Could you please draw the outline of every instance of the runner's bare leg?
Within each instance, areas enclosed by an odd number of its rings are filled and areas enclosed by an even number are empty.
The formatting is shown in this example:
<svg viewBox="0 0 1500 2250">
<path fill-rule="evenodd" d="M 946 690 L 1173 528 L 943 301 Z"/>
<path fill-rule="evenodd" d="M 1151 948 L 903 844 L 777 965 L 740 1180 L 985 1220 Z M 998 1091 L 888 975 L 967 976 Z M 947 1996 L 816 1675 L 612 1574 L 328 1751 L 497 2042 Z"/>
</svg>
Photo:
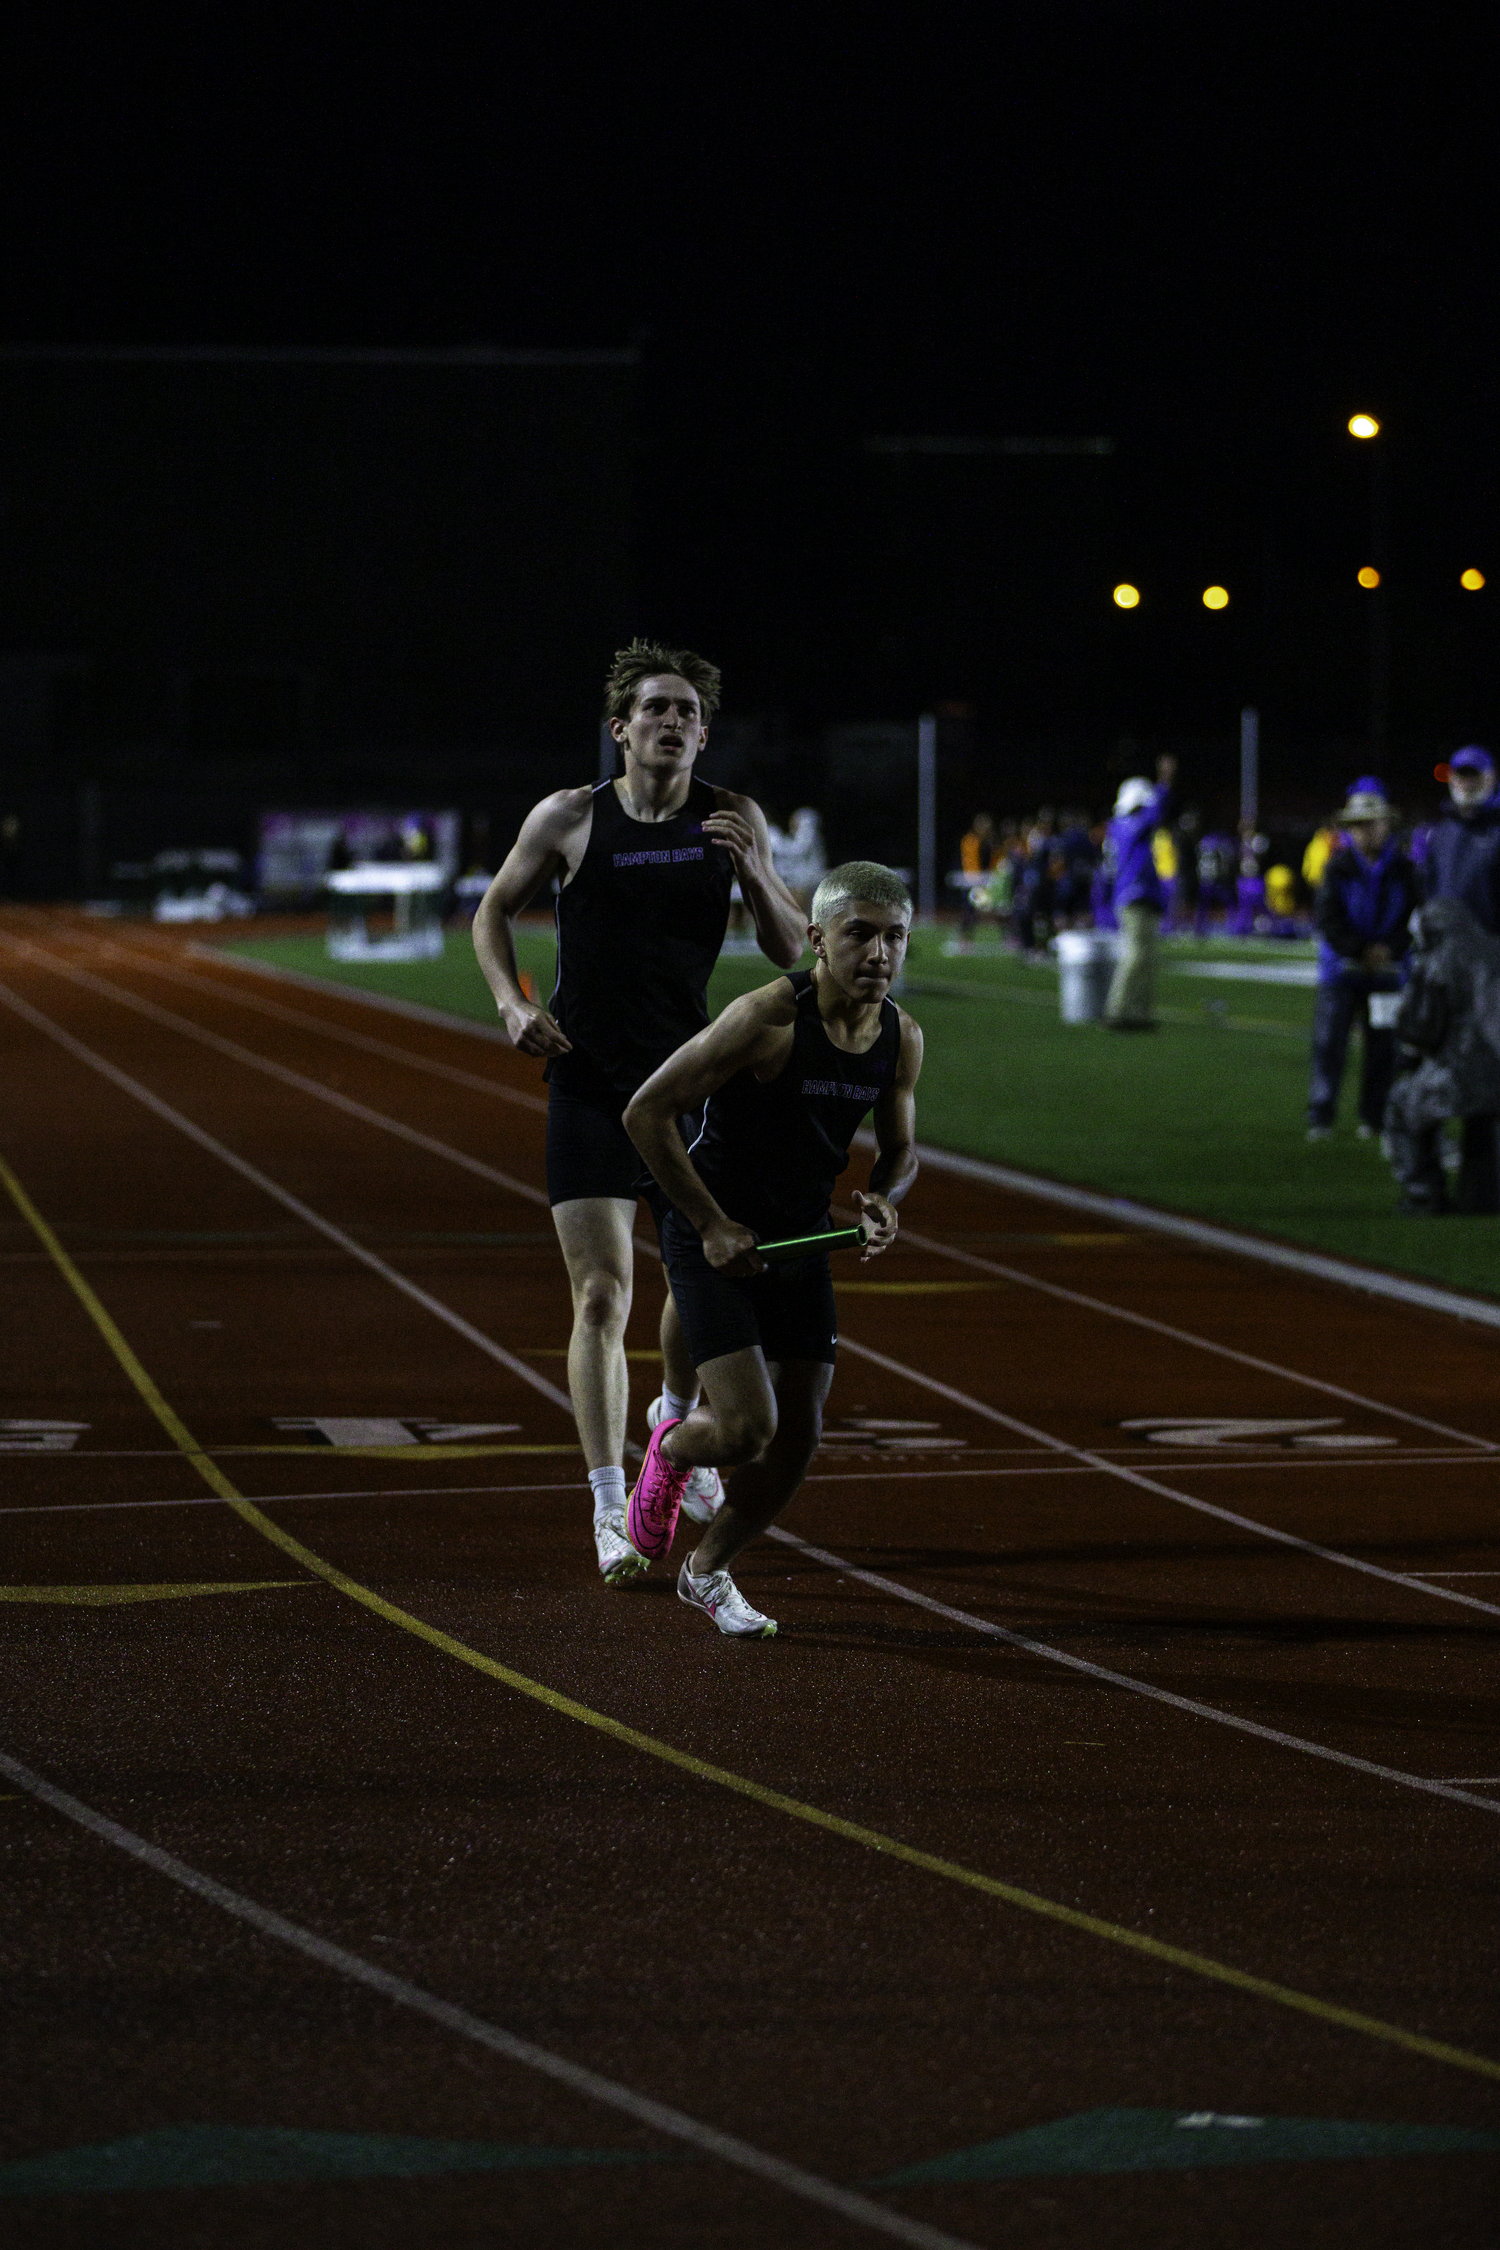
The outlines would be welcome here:
<svg viewBox="0 0 1500 2250">
<path fill-rule="evenodd" d="M 660 1345 L 663 1363 L 665 1388 L 683 1399 L 695 1399 L 700 1389 L 699 1375 L 690 1358 L 674 1300 L 669 1289 L 666 1294 L 660 1325 Z"/>
<path fill-rule="evenodd" d="M 574 1316 L 568 1354 L 569 1387 L 586 1465 L 591 1470 L 622 1465 L 628 1403 L 628 1377 L 624 1338 L 632 1300 L 633 1272 L 632 1230 L 636 1208 L 634 1200 L 601 1197 L 574 1199 L 554 1206 L 552 1214 L 570 1280 Z"/>
<path fill-rule="evenodd" d="M 708 1526 L 688 1564 L 695 1577 L 724 1568 L 784 1510 L 804 1479 L 821 1439 L 822 1409 L 832 1382 L 834 1367 L 822 1361 L 796 1361 L 769 1367 L 757 1346 L 705 1362 L 698 1371 L 704 1394 L 701 1404 L 666 1440 L 667 1457 L 679 1464 L 737 1463 L 728 1476 L 726 1502 Z"/>
</svg>

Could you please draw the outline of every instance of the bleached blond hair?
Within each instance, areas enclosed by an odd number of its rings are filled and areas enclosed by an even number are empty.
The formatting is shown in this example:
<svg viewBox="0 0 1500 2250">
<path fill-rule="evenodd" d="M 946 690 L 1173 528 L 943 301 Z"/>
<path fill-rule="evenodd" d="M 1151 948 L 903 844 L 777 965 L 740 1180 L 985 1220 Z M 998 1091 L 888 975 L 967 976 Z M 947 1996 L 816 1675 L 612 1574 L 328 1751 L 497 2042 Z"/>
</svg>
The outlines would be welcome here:
<svg viewBox="0 0 1500 2250">
<path fill-rule="evenodd" d="M 909 918 L 912 912 L 911 896 L 902 878 L 884 864 L 854 859 L 841 864 L 825 874 L 814 893 L 810 914 L 810 922 L 821 927 L 832 916 L 848 905 L 858 902 L 902 910 Z"/>
</svg>

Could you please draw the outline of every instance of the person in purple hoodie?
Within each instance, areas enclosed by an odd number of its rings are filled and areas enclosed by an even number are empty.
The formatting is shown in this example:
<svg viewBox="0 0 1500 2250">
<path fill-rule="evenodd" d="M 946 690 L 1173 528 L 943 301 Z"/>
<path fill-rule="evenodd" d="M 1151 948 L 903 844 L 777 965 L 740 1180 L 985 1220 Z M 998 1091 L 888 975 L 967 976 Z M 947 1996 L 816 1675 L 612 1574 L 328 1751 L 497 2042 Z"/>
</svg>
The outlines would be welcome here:
<svg viewBox="0 0 1500 2250">
<path fill-rule="evenodd" d="M 1112 906 L 1121 931 L 1120 955 L 1106 1003 L 1104 1022 L 1115 1030 L 1153 1030 L 1158 938 L 1166 894 L 1152 854 L 1154 833 L 1167 816 L 1177 761 L 1172 756 L 1158 758 L 1156 786 L 1140 776 L 1122 782 L 1106 837 L 1104 863 L 1110 877 Z"/>
<path fill-rule="evenodd" d="M 1318 989 L 1314 1015 L 1307 1125 L 1308 1140 L 1325 1140 L 1332 1132 L 1350 1033 L 1359 1022 L 1363 1048 L 1357 1132 L 1362 1139 L 1375 1139 L 1381 1129 L 1396 1061 L 1395 998 L 1404 981 L 1404 962 L 1411 945 L 1409 919 L 1420 898 L 1419 877 L 1410 856 L 1391 839 L 1393 812 L 1379 779 L 1367 775 L 1356 780 L 1335 820 L 1345 839 L 1329 854 L 1314 910 L 1319 937 Z"/>
</svg>

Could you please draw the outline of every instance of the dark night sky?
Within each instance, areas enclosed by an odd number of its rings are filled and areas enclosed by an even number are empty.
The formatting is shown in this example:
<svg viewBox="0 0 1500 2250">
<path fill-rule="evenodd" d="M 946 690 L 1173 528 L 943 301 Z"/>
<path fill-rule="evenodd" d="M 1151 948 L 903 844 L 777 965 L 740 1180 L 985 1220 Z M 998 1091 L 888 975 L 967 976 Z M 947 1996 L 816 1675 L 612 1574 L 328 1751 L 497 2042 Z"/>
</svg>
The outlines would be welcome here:
<svg viewBox="0 0 1500 2250">
<path fill-rule="evenodd" d="M 1292 736 L 1356 738 L 1368 707 L 1364 622 L 1351 574 L 1367 553 L 1368 463 L 1343 430 L 1356 406 L 1386 416 L 1393 510 L 1396 750 L 1495 728 L 1500 684 L 1491 614 L 1500 598 L 1491 50 L 1414 12 L 1026 6 L 973 14 L 914 8 L 838 20 L 741 10 L 717 23 L 613 11 L 486 11 L 461 25 L 414 10 L 334 33 L 313 16 L 203 10 L 139 22 L 32 7 L 8 72 L 2 329 L 12 342 L 646 345 L 637 541 L 639 621 L 723 652 L 734 703 L 810 718 L 902 716 L 934 697 L 970 701 L 989 727 L 1026 736 L 1220 730 L 1249 695 Z M 1110 435 L 1110 462 L 891 468 L 863 450 L 867 436 L 886 433 Z M 1127 622 L 1107 602 L 1115 576 L 1138 578 L 1148 602 Z M 1206 620 L 1196 594 L 1209 577 L 1232 586 L 1231 613 Z M 1471 562 L 1493 572 L 1492 592 L 1461 597 L 1456 573 Z"/>
</svg>

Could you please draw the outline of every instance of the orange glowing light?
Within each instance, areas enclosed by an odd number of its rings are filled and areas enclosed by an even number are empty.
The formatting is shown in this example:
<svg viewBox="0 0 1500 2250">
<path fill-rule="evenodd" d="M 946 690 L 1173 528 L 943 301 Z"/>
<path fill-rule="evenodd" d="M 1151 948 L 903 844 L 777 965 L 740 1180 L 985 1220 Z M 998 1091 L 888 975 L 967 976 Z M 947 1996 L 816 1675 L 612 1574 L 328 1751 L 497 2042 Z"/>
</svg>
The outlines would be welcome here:
<svg viewBox="0 0 1500 2250">
<path fill-rule="evenodd" d="M 1357 574 L 1358 582 L 1361 587 L 1368 589 L 1377 588 L 1381 583 L 1381 573 L 1371 565 L 1367 565 L 1360 568 Z"/>
<path fill-rule="evenodd" d="M 1481 590 L 1486 582 L 1484 574 L 1476 568 L 1469 567 L 1461 573 L 1460 584 L 1465 590 L 1474 591 Z"/>
</svg>

